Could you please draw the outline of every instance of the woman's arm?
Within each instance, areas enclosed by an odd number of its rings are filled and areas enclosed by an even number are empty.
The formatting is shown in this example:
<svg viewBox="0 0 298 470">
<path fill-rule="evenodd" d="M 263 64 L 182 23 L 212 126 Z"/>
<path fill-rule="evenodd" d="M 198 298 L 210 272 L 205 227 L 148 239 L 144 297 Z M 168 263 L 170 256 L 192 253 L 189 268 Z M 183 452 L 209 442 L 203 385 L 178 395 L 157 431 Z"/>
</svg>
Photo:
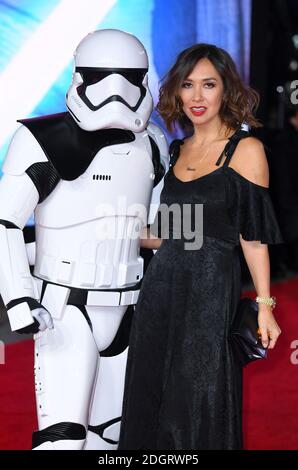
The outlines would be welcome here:
<svg viewBox="0 0 298 470">
<path fill-rule="evenodd" d="M 142 248 L 157 249 L 161 246 L 163 240 L 159 238 L 154 236 L 150 231 L 149 227 L 144 227 L 144 228 L 141 234 L 140 241 L 140 245 Z"/>
<path fill-rule="evenodd" d="M 269 187 L 269 172 L 267 160 L 262 143 L 258 140 L 252 137 L 248 137 L 240 142 L 235 153 L 234 165 L 236 170 L 246 178 L 254 183 L 265 187 Z M 245 241 L 240 234 L 240 242 L 246 262 L 252 278 L 257 295 L 263 297 L 270 297 L 270 262 L 268 248 L 267 244 L 264 244 L 259 241 Z M 258 322 L 263 346 L 267 348 L 270 339 L 269 349 L 274 348 L 278 337 L 281 331 L 275 319 L 270 306 L 260 303 L 259 308 Z"/>
<path fill-rule="evenodd" d="M 258 241 L 246 241 L 240 235 L 240 242 L 246 262 L 250 272 L 257 295 L 263 297 L 270 297 L 270 263 L 268 250 L 268 246 Z M 271 349 L 275 346 L 277 339 L 281 332 L 272 312 L 272 308 L 266 304 L 258 303 L 259 309 L 258 322 L 263 346 L 267 348 L 269 339 L 270 338 L 269 348 Z"/>
</svg>

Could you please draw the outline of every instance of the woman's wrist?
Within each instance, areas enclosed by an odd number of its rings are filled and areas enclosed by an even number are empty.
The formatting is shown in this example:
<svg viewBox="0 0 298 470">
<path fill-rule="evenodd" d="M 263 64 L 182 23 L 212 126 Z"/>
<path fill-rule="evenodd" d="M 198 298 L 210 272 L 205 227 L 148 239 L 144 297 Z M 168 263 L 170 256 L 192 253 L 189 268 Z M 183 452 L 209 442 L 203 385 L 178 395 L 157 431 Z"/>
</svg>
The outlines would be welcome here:
<svg viewBox="0 0 298 470">
<path fill-rule="evenodd" d="M 276 298 L 277 297 L 271 296 L 256 296 L 255 301 L 260 305 L 258 306 L 263 305 L 269 306 L 272 309 L 274 309 L 277 303 Z"/>
<path fill-rule="evenodd" d="M 273 310 L 271 306 L 264 304 L 258 304 L 258 313 L 260 314 L 271 315 L 273 314 Z"/>
</svg>

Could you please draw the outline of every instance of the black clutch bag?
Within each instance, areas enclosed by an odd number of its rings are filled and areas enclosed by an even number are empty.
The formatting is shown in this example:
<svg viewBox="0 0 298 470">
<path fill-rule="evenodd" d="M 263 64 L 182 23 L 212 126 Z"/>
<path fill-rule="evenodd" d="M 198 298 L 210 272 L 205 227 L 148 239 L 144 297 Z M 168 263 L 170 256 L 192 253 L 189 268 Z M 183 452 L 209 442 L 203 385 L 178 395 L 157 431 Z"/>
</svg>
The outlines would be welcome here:
<svg viewBox="0 0 298 470">
<path fill-rule="evenodd" d="M 230 338 L 235 355 L 237 359 L 244 366 L 253 361 L 267 357 L 267 348 L 263 347 L 258 331 L 258 306 L 257 302 L 250 298 L 244 298 L 239 301 L 237 310 L 230 332 Z"/>
</svg>

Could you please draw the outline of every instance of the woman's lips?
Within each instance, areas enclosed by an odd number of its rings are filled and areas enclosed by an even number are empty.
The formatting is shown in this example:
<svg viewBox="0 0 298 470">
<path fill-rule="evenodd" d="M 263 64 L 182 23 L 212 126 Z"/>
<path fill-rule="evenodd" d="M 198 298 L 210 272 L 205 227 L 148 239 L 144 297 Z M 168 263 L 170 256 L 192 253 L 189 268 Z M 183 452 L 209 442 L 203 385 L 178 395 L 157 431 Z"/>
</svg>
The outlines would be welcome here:
<svg viewBox="0 0 298 470">
<path fill-rule="evenodd" d="M 190 110 L 192 114 L 196 116 L 200 116 L 204 114 L 206 112 L 207 108 L 205 107 L 191 107 Z"/>
</svg>

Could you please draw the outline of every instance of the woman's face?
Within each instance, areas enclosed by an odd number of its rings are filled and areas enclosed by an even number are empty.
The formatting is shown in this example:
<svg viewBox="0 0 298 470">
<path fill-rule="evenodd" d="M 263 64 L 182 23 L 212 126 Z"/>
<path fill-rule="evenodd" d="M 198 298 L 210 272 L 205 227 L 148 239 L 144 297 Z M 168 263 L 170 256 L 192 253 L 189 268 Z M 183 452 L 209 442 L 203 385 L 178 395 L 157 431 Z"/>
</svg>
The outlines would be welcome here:
<svg viewBox="0 0 298 470">
<path fill-rule="evenodd" d="M 189 75 L 182 83 L 180 91 L 180 95 L 183 105 L 183 111 L 192 122 L 194 126 L 198 125 L 205 124 L 212 120 L 218 116 L 221 105 L 224 87 L 221 77 L 211 62 L 208 59 L 204 58 L 199 60 Z"/>
</svg>

